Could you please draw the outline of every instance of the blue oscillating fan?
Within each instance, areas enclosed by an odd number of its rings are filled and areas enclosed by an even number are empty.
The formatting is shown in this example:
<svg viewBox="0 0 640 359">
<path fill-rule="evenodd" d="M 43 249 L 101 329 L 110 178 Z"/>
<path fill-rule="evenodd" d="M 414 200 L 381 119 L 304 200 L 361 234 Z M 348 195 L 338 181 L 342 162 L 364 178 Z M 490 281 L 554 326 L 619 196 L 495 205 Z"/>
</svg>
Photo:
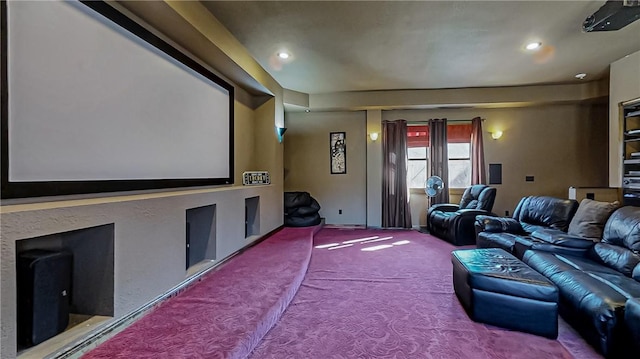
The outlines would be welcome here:
<svg viewBox="0 0 640 359">
<path fill-rule="evenodd" d="M 440 177 L 436 176 L 431 176 L 426 180 L 425 187 L 425 193 L 430 197 L 434 197 L 438 195 L 444 188 L 444 183 L 442 179 Z"/>
</svg>

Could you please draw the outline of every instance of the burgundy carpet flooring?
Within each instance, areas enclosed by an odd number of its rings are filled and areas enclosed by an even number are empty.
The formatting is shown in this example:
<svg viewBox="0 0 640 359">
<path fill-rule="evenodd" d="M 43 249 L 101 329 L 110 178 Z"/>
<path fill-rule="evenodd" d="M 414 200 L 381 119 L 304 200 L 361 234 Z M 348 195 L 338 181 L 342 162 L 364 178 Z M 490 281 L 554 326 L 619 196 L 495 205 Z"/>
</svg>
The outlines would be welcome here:
<svg viewBox="0 0 640 359">
<path fill-rule="evenodd" d="M 229 261 L 180 294 L 166 301 L 112 338 L 86 354 L 84 358 L 244 358 L 258 359 L 395 358 L 516 358 L 520 359 L 557 358 L 601 358 L 561 319 L 558 341 L 472 322 L 467 316 L 453 292 L 450 252 L 457 248 L 434 237 L 416 231 L 347 229 L 323 229 L 314 235 L 320 227 L 307 228 L 286 228 Z"/>
<path fill-rule="evenodd" d="M 298 292 L 283 316 L 252 353 L 251 359 L 282 358 L 514 358 L 522 359 L 557 358 L 601 358 L 562 320 L 558 341 L 537 336 L 503 329 L 471 321 L 459 303 L 453 291 L 450 252 L 457 247 L 416 231 L 360 230 L 324 229 L 316 234 L 312 258 L 307 274 Z"/>
<path fill-rule="evenodd" d="M 236 256 L 183 292 L 165 302 L 125 329 L 83 356 L 88 358 L 245 358 L 280 317 L 297 291 L 307 269 L 311 253 L 313 236 L 321 226 L 302 228 L 284 228 L 261 243 Z"/>
</svg>

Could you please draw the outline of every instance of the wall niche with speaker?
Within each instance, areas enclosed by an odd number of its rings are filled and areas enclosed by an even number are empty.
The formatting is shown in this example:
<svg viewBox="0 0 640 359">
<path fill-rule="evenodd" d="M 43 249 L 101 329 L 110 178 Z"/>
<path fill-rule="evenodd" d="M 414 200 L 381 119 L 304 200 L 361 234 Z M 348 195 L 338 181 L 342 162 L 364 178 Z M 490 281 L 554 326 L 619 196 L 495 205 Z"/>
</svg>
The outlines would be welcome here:
<svg viewBox="0 0 640 359">
<path fill-rule="evenodd" d="M 36 355 L 39 344 L 45 345 L 47 340 L 65 331 L 82 333 L 85 327 L 92 327 L 113 317 L 114 313 L 114 224 L 105 225 L 20 240 L 16 242 L 17 324 L 18 355 Z"/>
</svg>

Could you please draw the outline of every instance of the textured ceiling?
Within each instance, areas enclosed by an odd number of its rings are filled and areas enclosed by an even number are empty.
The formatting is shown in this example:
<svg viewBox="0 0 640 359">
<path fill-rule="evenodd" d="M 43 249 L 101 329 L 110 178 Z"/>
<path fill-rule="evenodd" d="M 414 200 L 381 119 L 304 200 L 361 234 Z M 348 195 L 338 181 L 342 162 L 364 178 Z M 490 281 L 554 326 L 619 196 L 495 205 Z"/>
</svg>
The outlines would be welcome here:
<svg viewBox="0 0 640 359">
<path fill-rule="evenodd" d="M 640 20 L 618 31 L 583 33 L 581 27 L 583 20 L 606 2 L 602 1 L 299 1 L 208 1 L 203 3 L 212 13 L 248 50 L 265 69 L 285 88 L 311 94 L 348 91 L 509 86 L 577 82 L 573 75 L 583 72 L 588 74 L 586 81 L 601 78 L 607 74 L 609 64 L 640 49 Z M 542 41 L 543 47 L 535 52 L 527 52 L 522 48 L 528 41 Z M 293 56 L 285 61 L 274 56 L 280 50 L 287 50 Z"/>
</svg>

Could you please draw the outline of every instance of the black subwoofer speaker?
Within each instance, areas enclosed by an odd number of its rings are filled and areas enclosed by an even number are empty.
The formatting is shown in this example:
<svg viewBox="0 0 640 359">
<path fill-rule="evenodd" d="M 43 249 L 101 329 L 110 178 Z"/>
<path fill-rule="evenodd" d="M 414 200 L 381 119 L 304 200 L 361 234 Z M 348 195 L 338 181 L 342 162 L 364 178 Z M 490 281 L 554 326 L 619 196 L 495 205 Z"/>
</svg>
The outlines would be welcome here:
<svg viewBox="0 0 640 359">
<path fill-rule="evenodd" d="M 72 277 L 72 253 L 63 251 L 30 250 L 18 254 L 17 263 L 17 315 L 18 343 L 25 346 L 30 346 L 38 344 L 60 333 L 67 327 L 69 320 L 69 311 Z"/>
</svg>

